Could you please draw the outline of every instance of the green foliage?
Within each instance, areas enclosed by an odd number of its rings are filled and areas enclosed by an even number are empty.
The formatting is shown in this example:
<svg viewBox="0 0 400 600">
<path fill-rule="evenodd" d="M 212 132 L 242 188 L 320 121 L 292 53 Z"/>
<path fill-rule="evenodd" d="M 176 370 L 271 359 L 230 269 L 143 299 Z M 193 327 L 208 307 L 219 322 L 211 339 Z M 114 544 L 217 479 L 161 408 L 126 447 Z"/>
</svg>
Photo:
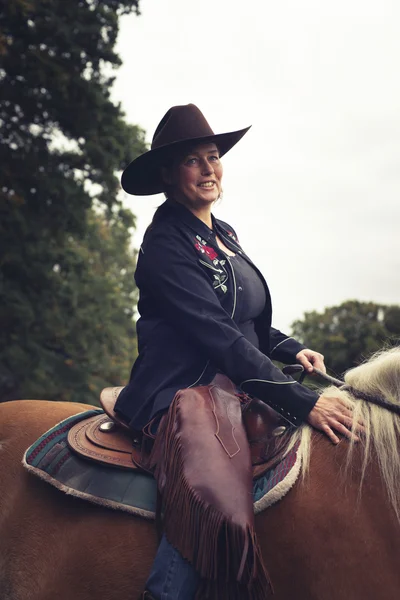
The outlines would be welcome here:
<svg viewBox="0 0 400 600">
<path fill-rule="evenodd" d="M 2 337 L 7 337 L 8 345 L 2 357 L 3 373 L 19 383 L 19 389 L 23 396 L 75 401 L 97 402 L 99 390 L 107 385 L 119 385 L 127 376 L 129 368 L 136 351 L 134 325 L 132 318 L 136 296 L 133 284 L 135 258 L 129 247 L 130 237 L 127 223 L 132 225 L 132 216 L 121 208 L 110 219 L 88 210 L 85 235 L 80 237 L 66 236 L 64 246 L 54 242 L 51 238 L 31 248 L 39 262 L 41 257 L 46 261 L 44 269 L 34 271 L 41 277 L 35 286 L 31 284 L 31 268 L 22 255 L 13 268 L 18 272 L 17 283 L 27 283 L 19 286 L 10 278 L 4 279 L 5 297 L 13 304 L 1 316 Z"/>
<path fill-rule="evenodd" d="M 400 335 L 400 306 L 388 306 L 375 304 L 371 302 L 360 302 L 353 300 L 344 302 L 339 306 L 326 308 L 323 313 L 313 312 L 305 313 L 303 320 L 295 321 L 292 326 L 294 337 L 309 347 L 324 354 L 327 366 L 337 374 L 341 374 L 349 368 L 358 364 L 384 346 L 398 342 Z"/>
<path fill-rule="evenodd" d="M 138 0 L 15 0 L 1 5 L 0 14 L 0 160 L 2 164 L 0 186 L 0 400 L 17 396 L 92 401 L 103 384 L 114 384 L 126 379 L 135 344 L 132 322 L 132 309 L 135 299 L 133 274 L 134 256 L 129 247 L 130 231 L 134 224 L 133 216 L 121 207 L 117 174 L 131 159 L 145 150 L 144 131 L 126 123 L 121 108 L 109 99 L 114 70 L 121 62 L 114 50 L 120 14 L 138 11 Z"/>
</svg>

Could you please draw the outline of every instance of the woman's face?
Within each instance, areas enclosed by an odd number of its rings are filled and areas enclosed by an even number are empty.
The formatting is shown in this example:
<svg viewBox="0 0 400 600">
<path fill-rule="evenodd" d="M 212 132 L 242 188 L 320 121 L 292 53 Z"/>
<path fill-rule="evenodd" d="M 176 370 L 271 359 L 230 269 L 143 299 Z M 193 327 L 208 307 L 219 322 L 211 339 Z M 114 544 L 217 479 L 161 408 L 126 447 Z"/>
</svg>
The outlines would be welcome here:
<svg viewBox="0 0 400 600">
<path fill-rule="evenodd" d="M 165 180 L 171 189 L 173 199 L 191 208 L 199 209 L 215 202 L 220 196 L 222 189 L 221 183 L 223 171 L 222 165 L 219 158 L 219 152 L 217 146 L 213 143 L 207 143 L 195 146 L 191 151 L 178 161 L 165 175 Z"/>
</svg>

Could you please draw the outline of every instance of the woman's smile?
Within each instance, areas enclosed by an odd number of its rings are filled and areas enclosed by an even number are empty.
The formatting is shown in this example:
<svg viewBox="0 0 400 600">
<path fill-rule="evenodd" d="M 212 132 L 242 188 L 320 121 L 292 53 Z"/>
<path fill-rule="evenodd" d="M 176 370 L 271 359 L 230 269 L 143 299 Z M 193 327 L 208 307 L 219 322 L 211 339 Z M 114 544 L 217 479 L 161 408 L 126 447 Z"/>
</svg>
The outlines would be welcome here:
<svg viewBox="0 0 400 600">
<path fill-rule="evenodd" d="M 202 182 L 198 184 L 198 186 L 204 189 L 208 189 L 209 190 L 215 187 L 215 182 L 213 181 L 205 181 L 207 182 Z"/>
</svg>

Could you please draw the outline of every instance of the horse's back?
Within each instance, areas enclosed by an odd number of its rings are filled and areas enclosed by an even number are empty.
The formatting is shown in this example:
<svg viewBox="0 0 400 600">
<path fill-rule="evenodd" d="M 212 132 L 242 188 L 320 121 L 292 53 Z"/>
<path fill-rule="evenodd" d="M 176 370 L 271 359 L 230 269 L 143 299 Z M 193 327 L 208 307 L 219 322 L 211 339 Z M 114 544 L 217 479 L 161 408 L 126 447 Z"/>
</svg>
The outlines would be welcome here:
<svg viewBox="0 0 400 600">
<path fill-rule="evenodd" d="M 139 594 L 156 548 L 156 541 L 152 525 L 134 517 L 92 505 L 63 493 L 31 475 L 20 465 L 24 452 L 40 435 L 69 416 L 94 408 L 83 404 L 36 401 L 17 401 L 0 404 L 0 537 L 1 541 L 0 562 L 0 600 L 52 600 L 56 597 L 60 600 L 86 600 L 100 596 L 112 600 L 125 600 Z"/>
<path fill-rule="evenodd" d="M 0 441 L 2 451 L 24 444 L 31 444 L 43 433 L 64 419 L 70 416 L 94 408 L 96 408 L 85 404 L 65 402 L 57 402 L 37 400 L 18 400 L 2 403 L 0 403 Z"/>
</svg>

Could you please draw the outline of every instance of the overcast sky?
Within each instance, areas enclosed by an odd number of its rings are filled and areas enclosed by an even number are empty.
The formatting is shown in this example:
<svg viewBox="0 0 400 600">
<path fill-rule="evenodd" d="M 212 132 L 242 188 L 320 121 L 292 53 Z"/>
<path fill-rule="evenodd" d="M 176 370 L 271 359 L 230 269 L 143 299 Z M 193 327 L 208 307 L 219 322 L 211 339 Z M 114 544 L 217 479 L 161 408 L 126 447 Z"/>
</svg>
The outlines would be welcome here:
<svg viewBox="0 0 400 600">
<path fill-rule="evenodd" d="M 400 3 L 396 0 L 263 0 L 196 2 L 185 0 L 141 0 L 141 17 L 123 17 L 117 49 L 123 61 L 114 88 L 114 99 L 121 101 L 129 121 L 146 129 L 149 143 L 160 119 L 171 106 L 192 102 L 200 108 L 216 133 L 235 130 L 252 124 L 251 130 L 224 158 L 224 199 L 214 212 L 234 227 L 244 248 L 266 276 L 272 295 L 275 326 L 289 332 L 292 321 L 303 316 L 304 311 L 319 310 L 349 299 L 400 304 Z M 134 244 L 138 246 L 154 210 L 163 200 L 162 196 L 136 197 L 125 195 L 125 202 L 139 218 Z"/>
</svg>

